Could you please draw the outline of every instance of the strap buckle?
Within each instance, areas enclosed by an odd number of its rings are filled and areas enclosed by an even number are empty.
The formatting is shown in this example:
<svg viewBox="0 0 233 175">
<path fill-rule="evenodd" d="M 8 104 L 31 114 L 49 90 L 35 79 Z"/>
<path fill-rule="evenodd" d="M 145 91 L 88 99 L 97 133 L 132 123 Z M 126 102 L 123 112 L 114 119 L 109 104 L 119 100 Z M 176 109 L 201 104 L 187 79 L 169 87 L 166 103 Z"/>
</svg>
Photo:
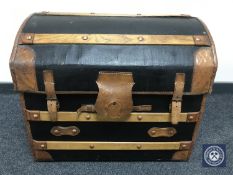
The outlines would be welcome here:
<svg viewBox="0 0 233 175">
<path fill-rule="evenodd" d="M 182 104 L 182 98 L 184 89 L 185 81 L 185 74 L 183 73 L 176 73 L 176 77 L 174 86 L 174 91 L 172 99 L 171 108 L 171 123 L 174 124 L 178 124 L 178 119 L 181 112 Z"/>
<path fill-rule="evenodd" d="M 55 88 L 54 78 L 53 73 L 53 71 L 49 70 L 44 70 L 43 73 L 44 83 L 45 87 L 45 91 L 47 98 L 47 106 L 50 118 L 51 118 L 51 121 L 57 121 L 57 114 L 59 107 L 59 103 L 57 99 Z"/>
</svg>

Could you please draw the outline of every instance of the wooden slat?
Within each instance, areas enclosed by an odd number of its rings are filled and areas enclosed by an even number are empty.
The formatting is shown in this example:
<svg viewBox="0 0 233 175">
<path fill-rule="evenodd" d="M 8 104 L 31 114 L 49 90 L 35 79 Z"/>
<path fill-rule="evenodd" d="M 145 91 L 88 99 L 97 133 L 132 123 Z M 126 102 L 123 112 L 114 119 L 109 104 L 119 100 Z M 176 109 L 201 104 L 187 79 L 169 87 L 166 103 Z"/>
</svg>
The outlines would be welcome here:
<svg viewBox="0 0 233 175">
<path fill-rule="evenodd" d="M 171 121 L 170 114 L 171 113 L 138 113 L 134 112 L 136 113 L 131 113 L 130 117 L 126 120 L 111 120 L 111 118 L 107 119 L 109 120 L 101 121 L 101 122 L 170 122 Z M 96 113 L 92 113 L 82 112 L 78 117 L 77 112 L 57 112 L 57 121 L 65 121 L 90 122 L 100 122 L 97 118 L 97 114 Z M 26 110 L 28 120 L 41 121 L 51 121 L 49 114 L 47 111 L 36 111 Z M 179 123 L 180 122 L 196 122 L 198 119 L 199 114 L 198 112 L 195 112 L 191 113 L 181 113 L 178 118 Z M 187 121 L 190 119 L 188 119 L 189 115 L 193 117 L 191 121 Z"/>
<path fill-rule="evenodd" d="M 135 44 L 140 45 L 210 45 L 209 40 L 206 35 L 150 35 L 144 35 L 122 34 L 31 34 L 23 33 L 21 37 L 21 44 L 27 44 L 25 43 L 32 44 L 112 44 L 131 45 Z M 204 41 L 202 42 L 199 41 Z"/>
<path fill-rule="evenodd" d="M 189 149 L 190 145 L 191 145 L 191 141 L 187 142 L 96 142 L 84 141 L 80 142 L 70 141 L 37 141 L 33 140 L 34 149 L 41 150 L 178 150 Z"/>
</svg>

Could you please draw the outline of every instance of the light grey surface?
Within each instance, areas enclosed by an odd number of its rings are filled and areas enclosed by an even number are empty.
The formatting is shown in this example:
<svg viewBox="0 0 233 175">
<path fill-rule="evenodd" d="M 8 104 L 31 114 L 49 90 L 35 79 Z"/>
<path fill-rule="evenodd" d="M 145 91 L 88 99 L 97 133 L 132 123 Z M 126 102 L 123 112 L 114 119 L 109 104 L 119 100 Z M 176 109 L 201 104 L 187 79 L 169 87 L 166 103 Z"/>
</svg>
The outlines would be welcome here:
<svg viewBox="0 0 233 175">
<path fill-rule="evenodd" d="M 220 174 L 233 175 L 233 98 L 233 94 L 212 94 L 207 100 L 206 112 L 202 123 L 199 136 L 195 146 L 194 151 L 189 162 L 54 162 L 34 162 L 32 157 L 27 139 L 21 111 L 19 104 L 19 97 L 15 94 L 0 94 L 0 107 L 1 105 L 0 119 L 0 175 L 11 175 L 15 174 L 30 175 L 45 175 L 43 174 L 56 175 L 87 174 L 89 175 L 96 174 L 104 174 L 108 175 L 121 174 L 132 174 L 136 175 L 147 174 L 158 174 L 169 175 L 167 174 L 180 175 L 194 174 L 196 175 L 203 174 L 207 175 L 208 174 L 214 175 Z M 213 143 L 226 144 L 227 150 L 227 168 L 206 168 L 202 167 L 202 144 L 210 144 Z"/>
</svg>

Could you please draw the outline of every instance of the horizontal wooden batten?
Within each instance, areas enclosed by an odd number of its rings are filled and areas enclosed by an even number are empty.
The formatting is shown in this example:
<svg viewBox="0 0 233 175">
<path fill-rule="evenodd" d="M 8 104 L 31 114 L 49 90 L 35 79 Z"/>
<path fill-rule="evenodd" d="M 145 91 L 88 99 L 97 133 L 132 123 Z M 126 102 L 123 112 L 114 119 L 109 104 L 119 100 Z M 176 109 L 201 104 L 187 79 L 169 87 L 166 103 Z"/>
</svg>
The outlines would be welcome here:
<svg viewBox="0 0 233 175">
<path fill-rule="evenodd" d="M 39 34 L 27 33 L 22 33 L 19 42 L 19 44 L 99 44 L 134 45 L 188 45 L 201 45 L 208 46 L 211 44 L 207 35 L 145 35 L 123 34 L 43 34 L 37 33 Z"/>
<path fill-rule="evenodd" d="M 171 118 L 170 113 L 138 113 L 134 112 L 136 113 L 131 113 L 130 117 L 128 119 L 124 120 L 114 120 L 110 118 L 107 118 L 109 119 L 103 121 L 101 120 L 101 122 L 171 122 Z M 62 121 L 66 122 L 70 121 L 83 122 L 100 122 L 97 118 L 97 114 L 95 113 L 91 113 L 83 112 L 78 115 L 77 112 L 57 112 L 57 121 Z M 49 114 L 47 111 L 43 111 L 25 110 L 26 116 L 27 116 L 27 120 L 34 121 L 51 121 Z M 179 123 L 180 122 L 194 122 L 198 121 L 200 114 L 199 112 L 195 112 L 191 113 L 181 113 L 178 118 Z"/>
<path fill-rule="evenodd" d="M 89 142 L 81 141 L 83 142 L 65 141 L 35 141 L 34 139 L 33 144 L 33 148 L 36 150 L 186 150 L 190 149 L 192 141 L 180 142 L 93 142 Z"/>
</svg>

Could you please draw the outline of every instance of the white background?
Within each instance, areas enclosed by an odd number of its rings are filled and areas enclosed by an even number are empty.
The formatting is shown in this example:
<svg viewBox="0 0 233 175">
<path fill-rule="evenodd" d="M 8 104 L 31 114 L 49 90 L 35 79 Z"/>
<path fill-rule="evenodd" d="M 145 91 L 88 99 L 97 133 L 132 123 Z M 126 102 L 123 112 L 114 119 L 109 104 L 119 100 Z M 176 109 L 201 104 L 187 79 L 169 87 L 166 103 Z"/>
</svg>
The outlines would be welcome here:
<svg viewBox="0 0 233 175">
<path fill-rule="evenodd" d="M 8 64 L 16 33 L 24 19 L 33 12 L 47 11 L 58 12 L 78 12 L 112 13 L 135 14 L 139 13 L 144 14 L 189 14 L 201 18 L 207 25 L 212 35 L 216 45 L 219 65 L 215 81 L 222 82 L 233 82 L 233 17 L 233 0 L 164 0 L 98 0 L 21 0 L 7 0 L 5 1 L 1 1 L 0 6 L 0 74 L 0 82 L 12 82 Z"/>
</svg>

